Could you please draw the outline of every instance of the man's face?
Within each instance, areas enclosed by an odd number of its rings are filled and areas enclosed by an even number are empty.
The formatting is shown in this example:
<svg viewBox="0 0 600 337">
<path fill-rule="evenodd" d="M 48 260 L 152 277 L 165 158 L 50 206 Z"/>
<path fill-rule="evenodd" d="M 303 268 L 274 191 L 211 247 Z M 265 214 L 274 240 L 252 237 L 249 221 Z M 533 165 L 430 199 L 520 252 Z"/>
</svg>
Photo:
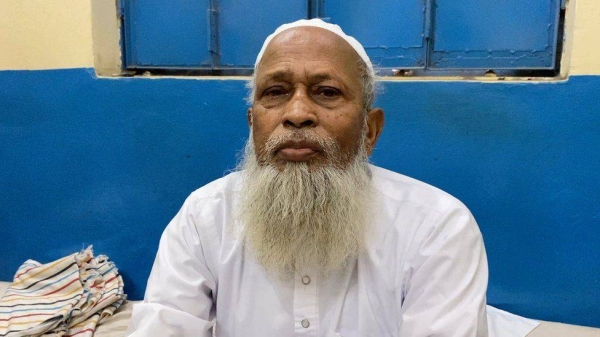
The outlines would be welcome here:
<svg viewBox="0 0 600 337">
<path fill-rule="evenodd" d="M 253 133 L 253 140 L 259 162 L 272 164 L 281 169 L 289 162 L 305 162 L 311 165 L 324 163 L 333 159 L 315 139 L 332 140 L 337 144 L 342 164 L 347 164 L 357 153 L 364 127 L 365 115 L 363 104 L 359 65 L 361 60 L 355 51 L 340 37 L 329 31 L 314 27 L 300 27 L 285 31 L 274 38 L 266 49 L 255 75 L 256 87 L 253 105 L 249 111 L 249 120 Z M 284 140 L 280 142 L 268 141 L 282 136 Z M 302 132 L 309 133 L 310 137 L 299 137 Z"/>
</svg>

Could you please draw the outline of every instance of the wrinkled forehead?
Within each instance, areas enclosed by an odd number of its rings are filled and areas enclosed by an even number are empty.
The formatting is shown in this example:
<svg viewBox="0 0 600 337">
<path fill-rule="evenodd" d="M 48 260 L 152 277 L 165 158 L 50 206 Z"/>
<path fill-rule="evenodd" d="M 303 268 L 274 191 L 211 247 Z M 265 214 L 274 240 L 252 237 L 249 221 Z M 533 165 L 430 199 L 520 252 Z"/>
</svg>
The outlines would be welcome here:
<svg viewBox="0 0 600 337">
<path fill-rule="evenodd" d="M 345 40 L 333 33 L 319 28 L 311 27 L 300 27 L 287 30 L 274 38 L 266 49 L 262 58 L 256 69 L 255 74 L 258 83 L 273 78 L 283 79 L 298 76 L 314 79 L 336 79 L 352 87 L 359 86 L 361 71 L 359 65 L 364 64 L 361 58 L 351 46 L 347 44 Z"/>
</svg>

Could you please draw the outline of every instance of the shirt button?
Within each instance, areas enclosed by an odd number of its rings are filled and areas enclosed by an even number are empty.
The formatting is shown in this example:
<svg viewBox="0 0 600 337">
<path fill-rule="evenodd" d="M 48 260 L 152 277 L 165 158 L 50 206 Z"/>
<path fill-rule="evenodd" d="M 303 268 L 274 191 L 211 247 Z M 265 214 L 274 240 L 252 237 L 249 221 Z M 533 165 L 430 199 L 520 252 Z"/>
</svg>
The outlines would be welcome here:
<svg viewBox="0 0 600 337">
<path fill-rule="evenodd" d="M 310 277 L 309 276 L 305 276 L 302 278 L 302 282 L 304 285 L 308 285 L 311 281 Z"/>
<path fill-rule="evenodd" d="M 311 325 L 310 324 L 309 320 L 305 319 L 304 318 L 301 322 L 302 327 L 307 328 Z"/>
</svg>

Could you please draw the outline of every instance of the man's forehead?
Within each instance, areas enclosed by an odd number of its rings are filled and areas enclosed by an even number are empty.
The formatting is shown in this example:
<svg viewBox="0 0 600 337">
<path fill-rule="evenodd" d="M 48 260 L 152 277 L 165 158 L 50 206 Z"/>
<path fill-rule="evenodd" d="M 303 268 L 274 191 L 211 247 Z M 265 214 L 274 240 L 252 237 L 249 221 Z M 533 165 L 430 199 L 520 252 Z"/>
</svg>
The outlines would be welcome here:
<svg viewBox="0 0 600 337">
<path fill-rule="evenodd" d="M 262 76 L 270 79 L 281 80 L 285 80 L 290 79 L 293 75 L 289 64 L 279 64 L 279 67 L 272 68 L 265 71 Z M 317 80 L 323 80 L 336 79 L 337 77 L 329 71 L 332 67 L 325 66 L 307 69 L 306 76 L 312 79 Z"/>
</svg>

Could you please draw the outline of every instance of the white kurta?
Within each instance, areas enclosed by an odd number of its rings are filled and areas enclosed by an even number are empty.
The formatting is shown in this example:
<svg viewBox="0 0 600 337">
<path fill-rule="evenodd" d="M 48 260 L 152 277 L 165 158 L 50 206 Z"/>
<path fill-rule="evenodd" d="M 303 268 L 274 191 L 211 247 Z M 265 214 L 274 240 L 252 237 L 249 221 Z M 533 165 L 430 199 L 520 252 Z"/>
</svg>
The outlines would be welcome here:
<svg viewBox="0 0 600 337">
<path fill-rule="evenodd" d="M 421 182 L 371 165 L 377 196 L 377 207 L 367 242 L 367 249 L 349 269 L 323 278 L 309 271 L 299 273 L 293 281 L 283 282 L 270 278 L 261 266 L 247 253 L 244 242 L 235 235 L 236 222 L 234 218 L 241 174 L 234 173 L 213 182 L 192 193 L 163 234 L 157 256 L 148 283 L 144 301 L 134 307 L 132 319 L 127 334 L 134 336 L 210 336 L 215 325 L 218 336 L 406 336 L 487 336 L 485 297 L 488 279 L 487 260 L 481 234 L 472 215 L 460 201 L 440 190 Z"/>
</svg>

